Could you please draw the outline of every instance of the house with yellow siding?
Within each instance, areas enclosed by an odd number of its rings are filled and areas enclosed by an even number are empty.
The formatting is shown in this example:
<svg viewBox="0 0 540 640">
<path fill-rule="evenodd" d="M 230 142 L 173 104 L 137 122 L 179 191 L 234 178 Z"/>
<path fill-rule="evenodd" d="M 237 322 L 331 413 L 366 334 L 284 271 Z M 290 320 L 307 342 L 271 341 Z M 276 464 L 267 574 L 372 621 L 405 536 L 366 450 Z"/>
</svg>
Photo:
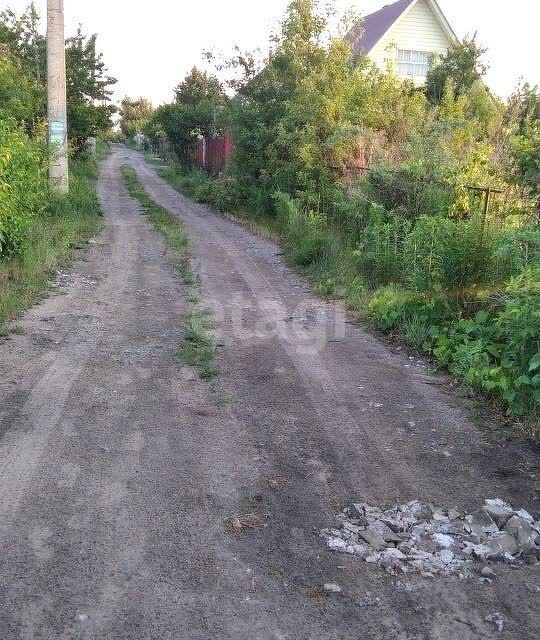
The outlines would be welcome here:
<svg viewBox="0 0 540 640">
<path fill-rule="evenodd" d="M 399 0 L 394 3 L 386 6 L 376 12 L 365 17 L 362 22 L 346 36 L 355 53 L 364 53 L 382 70 L 392 68 L 397 75 L 405 79 L 410 79 L 417 85 L 424 84 L 429 69 L 436 57 L 444 55 L 458 40 L 436 0 Z"/>
</svg>

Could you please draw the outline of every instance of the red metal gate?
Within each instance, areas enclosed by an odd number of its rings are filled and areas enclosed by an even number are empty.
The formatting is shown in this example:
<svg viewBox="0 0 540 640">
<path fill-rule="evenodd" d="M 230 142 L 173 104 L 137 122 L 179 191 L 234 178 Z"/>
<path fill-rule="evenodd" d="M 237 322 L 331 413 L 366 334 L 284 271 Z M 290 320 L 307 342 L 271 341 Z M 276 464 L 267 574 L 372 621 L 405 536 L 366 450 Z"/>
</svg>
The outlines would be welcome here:
<svg viewBox="0 0 540 640">
<path fill-rule="evenodd" d="M 193 160 L 194 164 L 197 168 L 204 169 L 210 173 L 215 175 L 223 172 L 229 157 L 232 152 L 233 146 L 232 140 L 226 131 L 223 136 L 219 136 L 214 138 L 202 138 L 195 146 L 193 150 Z"/>
</svg>

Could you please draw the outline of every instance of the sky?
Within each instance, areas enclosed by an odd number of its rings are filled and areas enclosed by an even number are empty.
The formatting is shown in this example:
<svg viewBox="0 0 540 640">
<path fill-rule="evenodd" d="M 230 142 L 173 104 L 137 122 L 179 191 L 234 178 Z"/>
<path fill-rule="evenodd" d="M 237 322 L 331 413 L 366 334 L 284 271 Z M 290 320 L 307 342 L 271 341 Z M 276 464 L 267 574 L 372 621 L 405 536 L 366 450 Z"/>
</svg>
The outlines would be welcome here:
<svg viewBox="0 0 540 640">
<path fill-rule="evenodd" d="M 154 0 L 147 2 L 132 0 L 121 2 L 110 0 L 64 0 L 66 27 L 66 35 L 71 35 L 80 23 L 86 32 L 98 34 L 98 46 L 103 52 L 110 73 L 119 79 L 115 92 L 115 99 L 120 101 L 125 95 L 149 97 L 155 105 L 172 99 L 173 89 L 193 65 L 203 66 L 202 50 L 230 52 L 236 43 L 244 50 L 265 47 L 269 36 L 283 15 L 289 0 Z M 533 84 L 540 84 L 540 51 L 538 31 L 540 20 L 540 0 L 439 0 L 440 6 L 459 37 L 478 32 L 478 41 L 489 49 L 485 59 L 491 67 L 486 82 L 498 96 L 507 97 L 522 78 Z M 389 4 L 391 0 L 333 0 L 337 10 L 345 10 L 352 7 L 363 16 Z M 9 7 L 19 12 L 27 5 L 28 0 L 0 0 L 0 10 Z M 45 25 L 46 0 L 36 0 L 36 5 Z"/>
</svg>

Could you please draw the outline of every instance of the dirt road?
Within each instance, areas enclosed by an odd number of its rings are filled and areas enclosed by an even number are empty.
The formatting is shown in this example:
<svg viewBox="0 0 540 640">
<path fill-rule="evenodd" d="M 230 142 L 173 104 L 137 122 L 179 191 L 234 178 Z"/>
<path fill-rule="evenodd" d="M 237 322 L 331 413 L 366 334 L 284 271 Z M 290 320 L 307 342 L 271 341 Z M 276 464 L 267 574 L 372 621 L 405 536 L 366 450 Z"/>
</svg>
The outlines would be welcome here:
<svg viewBox="0 0 540 640">
<path fill-rule="evenodd" d="M 332 523 L 339 506 L 353 499 L 384 505 L 417 498 L 445 507 L 476 508 L 485 497 L 500 497 L 537 511 L 531 474 L 532 452 L 523 447 L 484 444 L 462 401 L 400 353 L 395 353 L 363 329 L 347 322 L 338 305 L 317 301 L 301 279 L 284 266 L 278 247 L 179 195 L 137 154 L 118 146 L 103 164 L 98 187 L 106 221 L 101 235 L 62 280 L 58 291 L 24 316 L 23 333 L 0 343 L 0 447 L 1 639 L 172 640 L 462 640 L 481 638 L 537 639 L 540 631 L 540 572 L 538 567 L 500 568 L 493 583 L 414 577 L 398 580 L 357 559 L 328 552 L 316 531 Z M 183 220 L 193 248 L 194 270 L 200 274 L 203 296 L 215 316 L 218 338 L 216 365 L 222 374 L 210 384 L 176 361 L 183 320 L 190 304 L 187 289 L 170 263 L 163 243 L 128 195 L 120 174 L 122 164 L 132 164 L 150 196 Z M 268 527 L 237 538 L 224 532 L 223 519 L 246 511 L 266 514 Z M 343 594 L 322 597 L 320 585 L 337 581 Z M 484 617 L 497 611 L 506 620 L 501 633 Z"/>
</svg>

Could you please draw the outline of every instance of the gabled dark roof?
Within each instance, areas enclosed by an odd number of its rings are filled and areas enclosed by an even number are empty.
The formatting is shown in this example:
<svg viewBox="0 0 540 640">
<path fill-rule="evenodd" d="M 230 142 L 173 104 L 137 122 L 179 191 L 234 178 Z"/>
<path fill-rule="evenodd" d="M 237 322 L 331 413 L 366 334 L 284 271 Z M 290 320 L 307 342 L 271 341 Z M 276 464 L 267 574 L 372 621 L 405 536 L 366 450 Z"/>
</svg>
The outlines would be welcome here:
<svg viewBox="0 0 540 640">
<path fill-rule="evenodd" d="M 394 23 L 402 14 L 415 0 L 400 0 L 390 5 L 385 6 L 378 11 L 365 17 L 360 25 L 354 28 L 347 34 L 346 38 L 351 44 L 354 53 L 358 53 L 362 52 L 369 53 L 376 44 Z"/>
</svg>

